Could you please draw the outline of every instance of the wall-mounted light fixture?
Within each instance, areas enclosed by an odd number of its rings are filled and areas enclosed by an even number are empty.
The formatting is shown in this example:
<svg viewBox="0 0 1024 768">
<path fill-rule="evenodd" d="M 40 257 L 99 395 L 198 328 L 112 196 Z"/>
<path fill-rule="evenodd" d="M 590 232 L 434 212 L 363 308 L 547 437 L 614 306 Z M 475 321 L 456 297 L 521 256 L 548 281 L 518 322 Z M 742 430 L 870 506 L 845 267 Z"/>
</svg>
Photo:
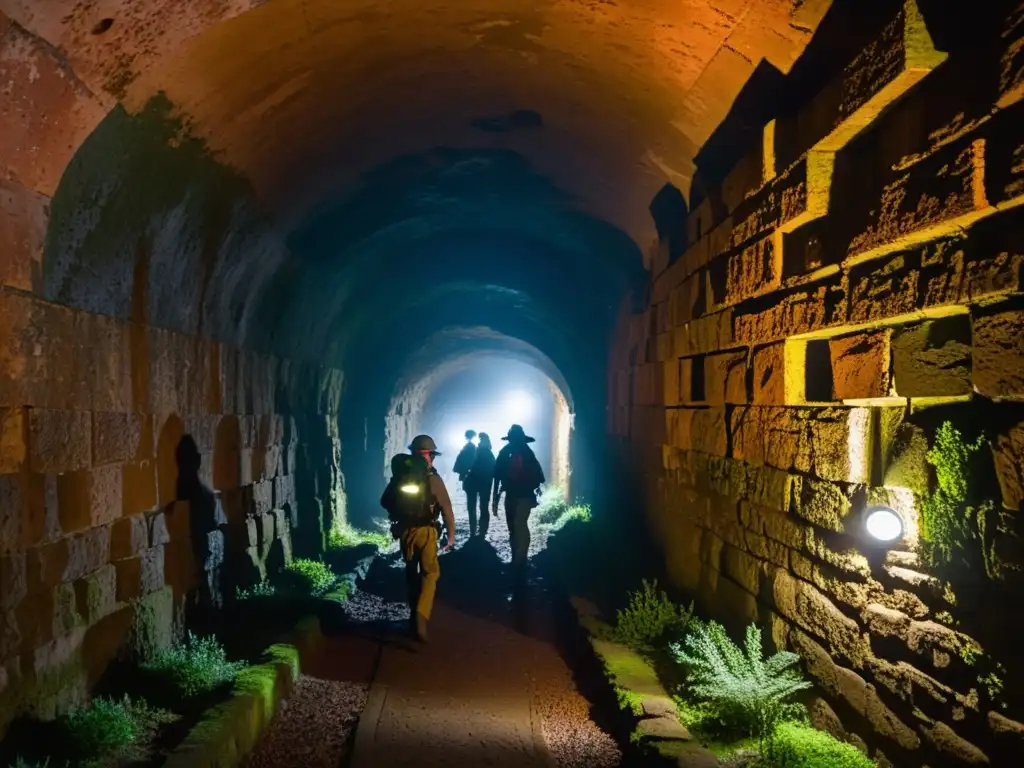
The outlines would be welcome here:
<svg viewBox="0 0 1024 768">
<path fill-rule="evenodd" d="M 882 544 L 892 544 L 902 539 L 905 529 L 904 521 L 900 514 L 888 506 L 874 506 L 866 510 L 864 514 L 864 527 L 869 537 L 875 542 Z"/>
</svg>

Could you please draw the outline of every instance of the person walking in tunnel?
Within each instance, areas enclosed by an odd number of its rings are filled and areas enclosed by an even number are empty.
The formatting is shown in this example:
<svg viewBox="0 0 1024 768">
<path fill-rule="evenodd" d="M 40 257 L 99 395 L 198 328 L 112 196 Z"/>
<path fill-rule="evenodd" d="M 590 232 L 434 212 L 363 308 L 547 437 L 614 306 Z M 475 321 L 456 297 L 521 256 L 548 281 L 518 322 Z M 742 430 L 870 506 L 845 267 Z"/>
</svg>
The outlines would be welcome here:
<svg viewBox="0 0 1024 768">
<path fill-rule="evenodd" d="M 442 515 L 447 533 L 447 542 L 442 552 L 452 550 L 455 542 L 455 523 L 450 497 L 442 479 L 433 467 L 434 458 L 440 454 L 433 439 L 427 435 L 417 435 L 409 446 L 411 455 L 402 454 L 392 459 L 392 477 L 381 498 L 381 503 L 392 522 L 393 530 L 400 542 L 405 568 L 410 608 L 411 630 L 421 642 L 428 642 L 427 626 L 431 616 L 437 583 L 440 573 L 438 558 L 438 541 L 440 529 L 438 515 Z"/>
<path fill-rule="evenodd" d="M 489 527 L 490 517 L 488 499 L 494 474 L 495 460 L 490 439 L 488 433 L 480 433 L 473 463 L 466 478 L 464 485 L 467 495 L 467 504 L 470 523 L 471 537 L 477 536 L 477 511 L 479 503 L 479 536 L 485 537 Z"/>
<path fill-rule="evenodd" d="M 469 474 L 475 460 L 477 448 L 473 441 L 477 434 L 474 430 L 468 429 L 465 433 L 466 443 L 460 451 L 453 466 L 453 470 L 458 477 L 467 496 L 467 504 L 469 512 L 470 526 L 470 537 L 475 536 L 476 528 L 476 511 L 473 505 L 473 497 L 468 480 Z"/>
<path fill-rule="evenodd" d="M 517 592 L 524 586 L 530 541 L 528 522 L 530 513 L 537 504 L 536 494 L 539 486 L 546 481 L 540 464 L 528 443 L 534 442 L 534 438 L 526 435 L 522 426 L 513 423 L 503 440 L 509 442 L 499 453 L 496 459 L 493 480 L 493 513 L 497 514 L 500 496 L 504 491 L 506 518 L 511 541 L 514 583 Z"/>
</svg>

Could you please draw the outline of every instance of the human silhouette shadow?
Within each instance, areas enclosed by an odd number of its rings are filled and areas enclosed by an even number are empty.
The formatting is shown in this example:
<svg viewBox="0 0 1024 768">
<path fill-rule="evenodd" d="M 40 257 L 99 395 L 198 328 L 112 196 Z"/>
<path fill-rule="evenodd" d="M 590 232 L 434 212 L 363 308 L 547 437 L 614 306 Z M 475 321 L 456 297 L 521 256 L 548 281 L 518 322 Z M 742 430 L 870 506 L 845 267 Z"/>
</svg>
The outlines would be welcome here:
<svg viewBox="0 0 1024 768">
<path fill-rule="evenodd" d="M 202 457 L 195 440 L 191 435 L 185 434 L 176 447 L 175 455 L 178 471 L 176 490 L 177 500 L 188 501 L 189 519 L 189 538 L 199 583 L 195 606 L 195 619 L 200 623 L 212 621 L 214 614 L 223 607 L 223 588 L 221 576 L 221 567 L 225 559 L 225 549 L 228 539 L 226 535 L 227 521 L 215 492 L 204 484 L 200 476 Z M 210 535 L 219 532 L 219 536 Z"/>
</svg>

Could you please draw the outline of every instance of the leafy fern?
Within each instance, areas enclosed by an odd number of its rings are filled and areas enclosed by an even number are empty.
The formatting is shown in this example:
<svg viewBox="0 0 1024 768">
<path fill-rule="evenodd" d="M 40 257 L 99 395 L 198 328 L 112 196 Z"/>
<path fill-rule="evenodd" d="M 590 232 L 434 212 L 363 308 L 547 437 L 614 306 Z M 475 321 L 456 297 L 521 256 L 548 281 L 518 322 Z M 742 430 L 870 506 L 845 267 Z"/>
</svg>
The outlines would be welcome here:
<svg viewBox="0 0 1024 768">
<path fill-rule="evenodd" d="M 728 636 L 724 628 L 719 623 L 694 621 L 683 644 L 673 643 L 671 649 L 677 660 L 688 667 L 687 678 L 692 694 L 715 705 L 723 717 L 744 726 L 758 739 L 762 752 L 769 743 L 779 722 L 795 707 L 787 701 L 792 695 L 811 686 L 794 667 L 800 659 L 795 653 L 779 652 L 767 660 L 763 658 L 760 629 L 753 623 L 746 628 L 745 649 L 739 648 Z"/>
</svg>

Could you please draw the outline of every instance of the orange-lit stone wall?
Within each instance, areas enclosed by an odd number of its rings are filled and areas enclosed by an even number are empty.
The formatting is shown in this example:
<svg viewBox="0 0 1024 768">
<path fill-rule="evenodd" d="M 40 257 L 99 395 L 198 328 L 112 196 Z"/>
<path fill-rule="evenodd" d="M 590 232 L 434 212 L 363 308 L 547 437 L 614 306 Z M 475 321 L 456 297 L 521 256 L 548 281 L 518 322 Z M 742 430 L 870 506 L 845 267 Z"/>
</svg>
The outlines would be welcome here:
<svg viewBox="0 0 1024 768">
<path fill-rule="evenodd" d="M 0 103 L 0 733 L 21 712 L 49 718 L 81 702 L 116 653 L 145 653 L 170 642 L 197 601 L 229 600 L 235 587 L 264 577 L 267 566 L 322 546 L 324 531 L 344 511 L 337 418 L 342 379 L 340 371 L 286 361 L 203 337 L 156 328 L 146 320 L 146 274 L 135 274 L 129 318 L 92 313 L 44 300 L 43 256 L 51 224 L 51 205 L 67 162 L 112 106 L 112 100 L 88 90 L 56 51 L 0 15 L 0 80 L 9 85 Z"/>
<path fill-rule="evenodd" d="M 1024 741 L 1020 636 L 1004 629 L 1020 609 L 1022 559 L 1015 535 L 1024 488 L 1024 339 L 1024 5 L 999 18 L 984 46 L 949 53 L 938 50 L 916 4 L 911 2 L 819 93 L 808 93 L 796 113 L 779 115 L 689 216 L 690 248 L 671 265 L 655 245 L 654 274 L 644 314 L 622 315 L 610 373 L 609 429 L 643 482 L 646 514 L 675 585 L 694 594 L 705 613 L 739 625 L 760 621 L 776 646 L 798 651 L 823 695 L 811 709 L 817 723 L 862 746 L 886 766 L 1016 764 Z M 925 453 L 937 420 L 936 413 L 967 429 L 983 424 L 994 476 L 987 487 L 1003 522 L 990 537 L 1004 567 L 1002 576 L 957 594 L 954 579 L 925 567 L 917 545 L 920 498 L 930 487 Z M 860 511 L 881 501 L 900 511 L 907 523 L 907 538 L 891 552 L 870 549 L 858 525 Z"/>
</svg>

